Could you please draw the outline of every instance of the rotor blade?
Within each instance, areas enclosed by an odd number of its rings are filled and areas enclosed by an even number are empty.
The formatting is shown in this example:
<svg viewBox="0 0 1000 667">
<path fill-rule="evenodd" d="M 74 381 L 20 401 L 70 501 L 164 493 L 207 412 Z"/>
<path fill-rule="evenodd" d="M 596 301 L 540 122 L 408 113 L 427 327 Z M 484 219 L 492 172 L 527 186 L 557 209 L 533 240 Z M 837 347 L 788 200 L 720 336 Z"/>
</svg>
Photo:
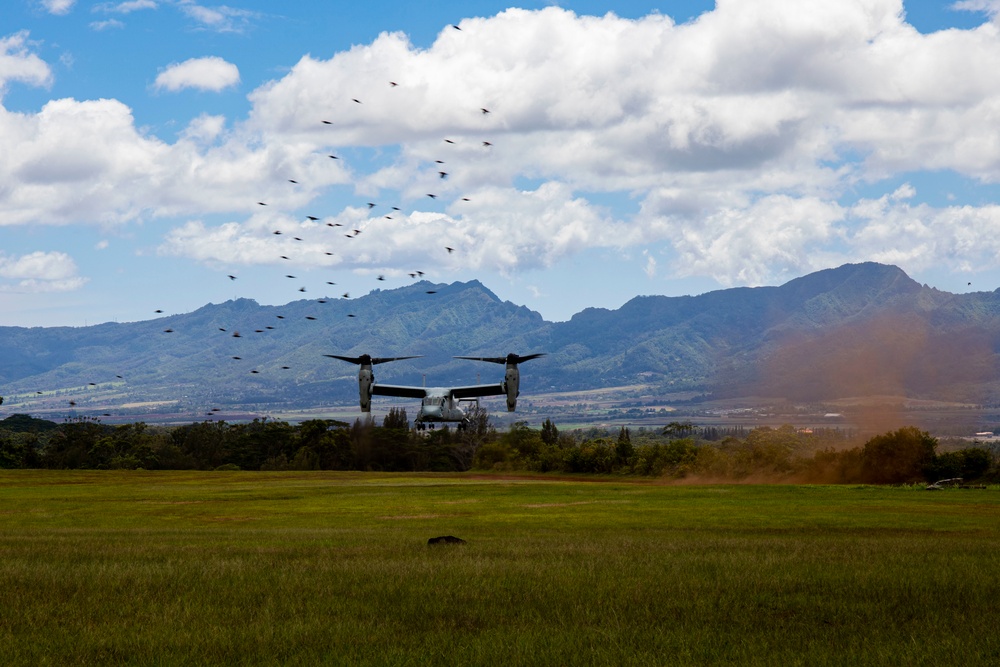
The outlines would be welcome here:
<svg viewBox="0 0 1000 667">
<path fill-rule="evenodd" d="M 421 355 L 416 355 L 412 356 L 408 356 L 385 358 L 372 358 L 371 364 L 379 364 L 388 362 L 392 361 L 409 359 L 420 358 L 423 356 Z"/>
<path fill-rule="evenodd" d="M 420 355 L 414 356 L 409 356 L 386 358 L 374 358 L 367 355 L 363 355 L 359 357 L 352 357 L 337 355 L 325 354 L 322 356 L 343 360 L 357 365 L 366 364 L 378 364 L 398 360 L 420 358 Z"/>
<path fill-rule="evenodd" d="M 455 356 L 456 359 L 473 360 L 495 363 L 502 364 L 506 363 L 507 359 L 504 357 L 477 357 L 459 356 Z"/>
<path fill-rule="evenodd" d="M 520 356 L 511 352 L 505 357 L 475 357 L 461 356 L 453 357 L 459 359 L 474 360 L 502 364 L 517 364 L 543 356 L 545 356 L 545 353 L 536 353 L 524 356 Z"/>
</svg>

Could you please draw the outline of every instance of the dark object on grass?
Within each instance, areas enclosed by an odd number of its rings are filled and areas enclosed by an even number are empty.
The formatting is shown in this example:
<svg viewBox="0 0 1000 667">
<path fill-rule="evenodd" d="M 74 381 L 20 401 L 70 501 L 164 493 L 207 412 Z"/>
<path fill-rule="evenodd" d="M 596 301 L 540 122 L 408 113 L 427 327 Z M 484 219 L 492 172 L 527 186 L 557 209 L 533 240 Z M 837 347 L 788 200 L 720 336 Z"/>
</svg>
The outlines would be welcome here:
<svg viewBox="0 0 1000 667">
<path fill-rule="evenodd" d="M 444 544 L 465 544 L 467 541 L 454 536 L 448 535 L 446 536 L 442 536 L 430 538 L 428 541 L 428 546 Z"/>
</svg>

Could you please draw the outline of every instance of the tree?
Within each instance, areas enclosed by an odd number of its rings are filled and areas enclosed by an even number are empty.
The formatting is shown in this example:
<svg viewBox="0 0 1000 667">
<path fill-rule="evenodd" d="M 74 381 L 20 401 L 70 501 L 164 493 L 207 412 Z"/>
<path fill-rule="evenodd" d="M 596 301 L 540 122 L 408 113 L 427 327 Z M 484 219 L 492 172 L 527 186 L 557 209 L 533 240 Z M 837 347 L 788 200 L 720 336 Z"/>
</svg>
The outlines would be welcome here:
<svg viewBox="0 0 1000 667">
<path fill-rule="evenodd" d="M 458 469 L 462 471 L 470 469 L 476 461 L 477 453 L 484 444 L 494 441 L 496 437 L 495 428 L 490 421 L 489 411 L 477 404 L 466 411 L 466 420 L 465 428 L 458 431 L 457 437 L 451 448 L 451 455 L 454 459 Z"/>
<path fill-rule="evenodd" d="M 689 421 L 680 422 L 674 421 L 663 427 L 662 434 L 671 438 L 681 438 L 689 436 L 692 434 L 695 428 L 693 424 Z"/>
<path fill-rule="evenodd" d="M 547 418 L 543 423 L 541 427 L 541 433 L 540 433 L 542 441 L 547 445 L 557 445 L 559 434 L 558 430 L 551 420 Z"/>
<path fill-rule="evenodd" d="M 861 458 L 863 480 L 869 483 L 898 484 L 919 481 L 925 478 L 925 473 L 934 459 L 937 440 L 927 433 L 909 425 L 895 431 L 873 437 L 863 446 Z"/>
<path fill-rule="evenodd" d="M 405 409 L 394 407 L 390 408 L 383 420 L 382 428 L 393 429 L 398 429 L 409 430 L 409 423 Z"/>
<path fill-rule="evenodd" d="M 631 442 L 630 433 L 629 429 L 623 426 L 620 430 L 618 438 L 615 447 L 615 452 L 616 462 L 620 465 L 629 465 L 632 461 L 635 455 L 635 449 Z"/>
</svg>

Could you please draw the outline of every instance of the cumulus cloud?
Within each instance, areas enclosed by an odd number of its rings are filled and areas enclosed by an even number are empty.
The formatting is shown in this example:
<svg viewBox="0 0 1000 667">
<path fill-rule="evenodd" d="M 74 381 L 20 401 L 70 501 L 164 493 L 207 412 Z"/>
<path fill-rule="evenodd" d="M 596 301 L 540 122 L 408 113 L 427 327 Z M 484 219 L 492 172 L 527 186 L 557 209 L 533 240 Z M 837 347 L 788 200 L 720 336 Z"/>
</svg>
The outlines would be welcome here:
<svg viewBox="0 0 1000 667">
<path fill-rule="evenodd" d="M 175 92 L 188 88 L 217 92 L 237 85 L 240 80 L 238 68 L 234 64 L 230 63 L 219 57 L 212 56 L 206 57 L 189 59 L 183 62 L 171 64 L 157 76 L 154 85 L 155 89 Z"/>
<path fill-rule="evenodd" d="M 0 98 L 9 81 L 19 81 L 38 86 L 48 86 L 52 80 L 51 70 L 47 64 L 35 54 L 28 52 L 28 44 L 29 32 L 21 31 L 5 37 L 0 37 Z"/>
<path fill-rule="evenodd" d="M 0 224 L 95 222 L 125 223 L 147 217 L 200 218 L 173 226 L 161 251 L 208 262 L 263 263 L 293 251 L 310 266 L 402 265 L 446 245 L 462 250 L 442 258 L 443 267 L 489 269 L 507 273 L 550 265 L 590 247 L 646 250 L 646 275 L 709 275 L 723 285 L 766 283 L 847 260 L 882 259 L 912 270 L 931 263 L 983 262 L 998 267 L 996 212 L 992 206 L 932 208 L 913 200 L 920 194 L 909 186 L 870 200 L 852 201 L 853 188 L 902 173 L 944 169 L 981 183 L 1000 183 L 1000 45 L 995 24 L 923 35 L 907 23 L 901 0 L 719 0 L 715 9 L 683 25 L 660 13 L 637 19 L 581 16 L 555 6 L 462 20 L 460 31 L 445 28 L 428 48 L 416 48 L 403 33 L 389 33 L 326 59 L 304 56 L 287 74 L 252 91 L 246 120 L 203 114 L 188 122 L 172 144 L 139 132 L 128 108 L 115 100 L 57 100 L 33 115 L 0 111 Z M 170 66 L 156 78 L 156 90 L 222 90 L 240 83 L 237 67 L 219 58 L 199 58 Z M 344 257 L 327 255 L 326 227 L 300 227 L 294 212 L 334 185 L 346 185 L 328 222 L 362 229 Z M 0 81 L 20 80 L 43 85 L 51 76 L 20 33 L 0 43 Z M 252 19 L 250 13 L 186 1 L 174 5 L 206 29 L 235 31 Z M 391 221 L 368 212 L 361 202 L 372 197 L 403 204 Z M 269 226 L 279 222 L 301 232 L 302 243 L 274 237 Z M 263 198 L 277 217 L 262 217 L 253 207 Z M 138 1 L 107 6 L 119 12 L 146 7 Z M 678 259 L 658 268 L 653 256 L 663 252 Z M 991 3 L 965 3 L 960 8 L 990 11 Z M 628 200 L 624 210 L 604 202 Z M 212 212 L 230 222 L 212 224 Z"/>
<path fill-rule="evenodd" d="M 77 266 L 70 256 L 61 252 L 47 252 L 38 251 L 19 257 L 8 256 L 0 252 L 0 291 L 42 292 L 69 291 L 80 288 L 87 280 L 77 275 Z"/>
</svg>

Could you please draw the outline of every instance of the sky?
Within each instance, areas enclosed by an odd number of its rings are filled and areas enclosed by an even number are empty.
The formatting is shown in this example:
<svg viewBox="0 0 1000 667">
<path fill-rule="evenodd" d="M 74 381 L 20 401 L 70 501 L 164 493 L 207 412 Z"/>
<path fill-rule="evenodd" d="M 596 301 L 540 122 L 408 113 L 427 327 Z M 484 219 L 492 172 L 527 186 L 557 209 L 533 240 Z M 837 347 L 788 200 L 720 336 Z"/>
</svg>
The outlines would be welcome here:
<svg viewBox="0 0 1000 667">
<path fill-rule="evenodd" d="M 437 283 L 478 280 L 499 296 L 559 322 L 588 307 L 617 308 L 636 295 L 693 295 L 728 287 L 771 285 L 849 262 L 875 261 L 898 266 L 919 282 L 950 292 L 993 291 L 1000 278 L 1000 0 L 928 1 L 868 0 L 734 0 L 530 2 L 386 2 L 149 0 L 5 0 L 0 7 L 0 326 L 69 326 L 144 320 L 245 296 L 267 305 L 323 296 L 352 298 L 425 280 Z"/>
</svg>

